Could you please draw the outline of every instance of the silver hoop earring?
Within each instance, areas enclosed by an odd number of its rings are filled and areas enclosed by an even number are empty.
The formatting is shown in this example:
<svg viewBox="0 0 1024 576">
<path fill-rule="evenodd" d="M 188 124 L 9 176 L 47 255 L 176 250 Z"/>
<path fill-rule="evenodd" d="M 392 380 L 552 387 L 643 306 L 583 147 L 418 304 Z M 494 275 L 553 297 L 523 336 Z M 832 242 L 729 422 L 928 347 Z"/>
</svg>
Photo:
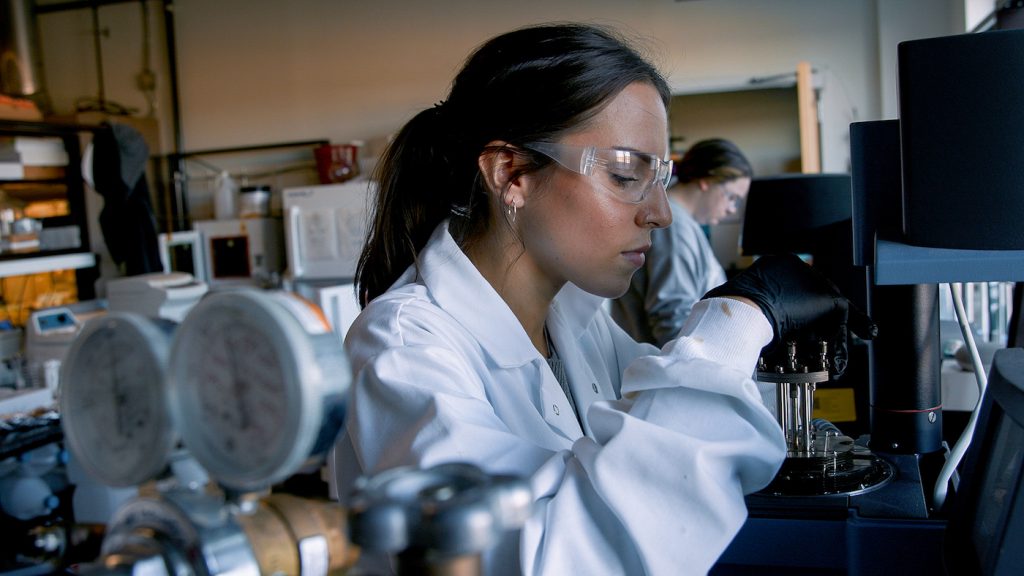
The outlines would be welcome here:
<svg viewBox="0 0 1024 576">
<path fill-rule="evenodd" d="M 517 205 L 513 202 L 507 206 L 507 213 L 512 223 L 515 223 L 517 215 Z"/>
</svg>

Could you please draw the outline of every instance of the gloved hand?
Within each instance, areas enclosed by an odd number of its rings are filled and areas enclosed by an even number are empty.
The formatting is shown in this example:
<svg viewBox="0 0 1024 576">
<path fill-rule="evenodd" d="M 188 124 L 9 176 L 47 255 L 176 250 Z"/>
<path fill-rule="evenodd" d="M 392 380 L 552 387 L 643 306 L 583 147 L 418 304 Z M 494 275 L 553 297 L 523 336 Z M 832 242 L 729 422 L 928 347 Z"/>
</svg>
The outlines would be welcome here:
<svg viewBox="0 0 1024 576">
<path fill-rule="evenodd" d="M 732 279 L 708 292 L 703 298 L 735 296 L 748 298 L 757 304 L 773 326 L 774 338 L 762 351 L 762 355 L 773 355 L 787 341 L 800 341 L 823 340 L 827 342 L 834 355 L 833 367 L 837 375 L 844 371 L 846 365 L 848 328 L 863 339 L 871 339 L 877 335 L 877 327 L 869 317 L 842 295 L 833 283 L 793 254 L 762 256 L 751 266 Z"/>
</svg>

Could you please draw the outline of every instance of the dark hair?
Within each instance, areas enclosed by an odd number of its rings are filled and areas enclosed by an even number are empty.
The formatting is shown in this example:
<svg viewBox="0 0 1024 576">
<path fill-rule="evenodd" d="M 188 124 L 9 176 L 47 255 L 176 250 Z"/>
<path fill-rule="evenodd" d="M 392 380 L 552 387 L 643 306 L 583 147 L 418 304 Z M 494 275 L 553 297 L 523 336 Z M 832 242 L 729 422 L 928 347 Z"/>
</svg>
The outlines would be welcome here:
<svg viewBox="0 0 1024 576">
<path fill-rule="evenodd" d="M 724 180 L 753 176 L 753 170 L 748 160 L 735 144 L 725 139 L 718 138 L 699 141 L 689 148 L 677 165 L 676 174 L 680 183 L 684 184 L 703 178 L 714 178 Z"/>
<path fill-rule="evenodd" d="M 485 186 L 479 174 L 478 157 L 490 142 L 499 141 L 520 145 L 533 141 L 553 141 L 586 123 L 630 83 L 647 82 L 658 90 L 666 107 L 670 97 L 668 85 L 652 64 L 609 29 L 572 23 L 540 25 L 521 29 L 493 38 L 474 51 L 453 81 L 447 100 L 417 114 L 401 129 L 384 154 L 373 176 L 379 187 L 366 241 L 357 267 L 356 281 L 362 305 L 384 292 L 417 257 L 438 224 L 451 215 L 453 233 L 467 242 L 487 228 L 490 212 Z M 510 147 L 528 159 L 524 172 L 539 170 L 551 163 L 546 157 Z"/>
</svg>

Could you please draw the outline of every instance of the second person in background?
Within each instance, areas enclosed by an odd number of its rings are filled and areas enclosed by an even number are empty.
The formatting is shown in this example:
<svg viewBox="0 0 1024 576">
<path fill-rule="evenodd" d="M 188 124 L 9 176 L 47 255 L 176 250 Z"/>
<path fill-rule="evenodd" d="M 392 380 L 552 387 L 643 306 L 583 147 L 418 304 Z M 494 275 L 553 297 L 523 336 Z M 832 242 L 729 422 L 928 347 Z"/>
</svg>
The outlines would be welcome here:
<svg viewBox="0 0 1024 576">
<path fill-rule="evenodd" d="M 725 282 L 726 276 L 702 228 L 706 224 L 713 225 L 735 212 L 749 190 L 753 171 L 746 157 L 733 142 L 723 139 L 709 139 L 695 143 L 685 154 L 677 167 L 678 183 L 668 191 L 673 218 L 671 226 L 651 231 L 652 245 L 644 265 L 635 274 L 627 292 L 612 302 L 612 317 L 637 340 L 662 346 L 677 336 L 693 306 L 709 290 Z"/>
</svg>

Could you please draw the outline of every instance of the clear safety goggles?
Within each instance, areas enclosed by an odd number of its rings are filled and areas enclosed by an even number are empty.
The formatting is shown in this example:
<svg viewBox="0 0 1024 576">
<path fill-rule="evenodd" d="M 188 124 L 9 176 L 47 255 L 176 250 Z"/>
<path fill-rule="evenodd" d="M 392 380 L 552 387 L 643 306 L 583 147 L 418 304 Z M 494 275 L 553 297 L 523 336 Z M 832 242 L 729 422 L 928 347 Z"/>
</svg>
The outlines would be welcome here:
<svg viewBox="0 0 1024 576">
<path fill-rule="evenodd" d="M 660 183 L 664 190 L 671 179 L 673 162 L 664 160 L 653 154 L 629 150 L 544 142 L 533 142 L 522 145 L 523 147 L 545 155 L 564 167 L 578 174 L 595 177 L 595 166 L 601 167 L 608 177 L 599 179 L 602 185 L 620 199 L 630 203 L 640 203 L 645 199 L 651 188 Z"/>
</svg>

